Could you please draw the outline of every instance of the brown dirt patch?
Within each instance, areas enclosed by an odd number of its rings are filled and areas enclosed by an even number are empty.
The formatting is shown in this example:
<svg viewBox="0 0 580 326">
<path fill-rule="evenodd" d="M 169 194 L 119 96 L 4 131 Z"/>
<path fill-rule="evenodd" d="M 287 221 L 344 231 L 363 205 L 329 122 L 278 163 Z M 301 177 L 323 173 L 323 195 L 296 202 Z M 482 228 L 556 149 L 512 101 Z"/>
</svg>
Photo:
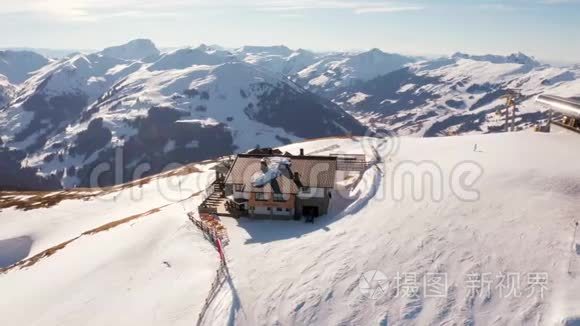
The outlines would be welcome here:
<svg viewBox="0 0 580 326">
<path fill-rule="evenodd" d="M 0 192 L 0 210 L 3 209 L 13 207 L 20 210 L 30 210 L 51 207 L 65 200 L 88 200 L 92 198 L 123 190 L 129 188 L 137 186 L 142 186 L 151 182 L 152 180 L 201 172 L 193 163 L 179 168 L 156 175 L 136 180 L 123 184 L 109 187 L 99 188 L 77 188 L 69 190 L 55 191 L 51 192 L 33 191 L 24 192 L 8 191 Z"/>
<path fill-rule="evenodd" d="M 12 270 L 28 268 L 34 265 L 38 262 L 53 255 L 57 252 L 65 248 L 69 244 L 84 236 L 88 236 L 109 230 L 121 225 L 137 219 L 143 217 L 151 215 L 161 211 L 164 208 L 173 204 L 168 204 L 166 205 L 152 209 L 142 213 L 133 215 L 122 219 L 111 222 L 85 232 L 78 236 L 43 251 L 29 258 L 23 260 L 5 268 L 0 268 L 0 274 L 4 274 Z"/>
</svg>

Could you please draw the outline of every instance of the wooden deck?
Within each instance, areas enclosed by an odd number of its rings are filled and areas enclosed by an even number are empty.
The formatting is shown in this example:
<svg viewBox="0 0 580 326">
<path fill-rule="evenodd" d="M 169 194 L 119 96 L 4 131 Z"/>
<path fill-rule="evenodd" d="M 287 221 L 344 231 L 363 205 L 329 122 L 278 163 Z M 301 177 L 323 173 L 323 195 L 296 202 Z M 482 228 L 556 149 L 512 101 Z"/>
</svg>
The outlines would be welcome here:
<svg viewBox="0 0 580 326">
<path fill-rule="evenodd" d="M 225 196 L 223 190 L 223 186 L 218 182 L 213 182 L 206 190 L 206 197 L 198 208 L 199 213 L 215 214 L 221 216 L 238 218 L 240 215 L 240 213 L 236 213 L 235 210 L 229 210 L 227 204 L 228 200 Z"/>
</svg>

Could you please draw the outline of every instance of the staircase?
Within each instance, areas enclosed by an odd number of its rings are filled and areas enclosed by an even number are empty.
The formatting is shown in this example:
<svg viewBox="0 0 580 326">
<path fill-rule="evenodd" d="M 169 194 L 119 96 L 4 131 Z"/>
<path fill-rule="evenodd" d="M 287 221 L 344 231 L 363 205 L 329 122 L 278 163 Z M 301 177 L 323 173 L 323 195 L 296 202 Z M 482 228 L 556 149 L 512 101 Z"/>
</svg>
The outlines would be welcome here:
<svg viewBox="0 0 580 326">
<path fill-rule="evenodd" d="M 209 186 L 207 190 L 208 196 L 204 199 L 202 203 L 198 208 L 199 214 L 204 213 L 217 214 L 218 211 L 223 211 L 225 206 L 226 201 L 225 194 L 223 190 L 223 184 L 216 181 Z"/>
</svg>

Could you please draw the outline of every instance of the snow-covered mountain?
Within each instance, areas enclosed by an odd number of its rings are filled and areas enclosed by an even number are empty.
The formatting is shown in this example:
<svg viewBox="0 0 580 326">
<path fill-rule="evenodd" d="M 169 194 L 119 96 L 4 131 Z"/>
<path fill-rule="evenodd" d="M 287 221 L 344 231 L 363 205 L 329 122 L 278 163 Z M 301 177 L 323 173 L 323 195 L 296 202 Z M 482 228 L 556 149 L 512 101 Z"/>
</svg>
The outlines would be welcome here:
<svg viewBox="0 0 580 326">
<path fill-rule="evenodd" d="M 196 65 L 217 65 L 226 63 L 239 61 L 234 55 L 227 51 L 217 50 L 207 46 L 203 45 L 196 48 L 183 48 L 175 50 L 162 54 L 160 58 L 154 62 L 150 69 L 151 70 L 161 70 L 184 69 Z"/>
<path fill-rule="evenodd" d="M 15 86 L 11 84 L 5 76 L 0 74 L 0 108 L 8 104 L 11 99 L 14 95 L 15 91 Z"/>
<path fill-rule="evenodd" d="M 292 50 L 285 46 L 245 46 L 232 51 L 239 59 L 245 62 L 263 67 L 273 72 L 289 76 L 293 75 L 318 61 L 324 55 L 315 53 L 304 49 Z"/>
<path fill-rule="evenodd" d="M 0 314 L 6 325 L 250 325 L 542 325 L 572 326 L 580 323 L 580 234 L 574 233 L 580 183 L 577 164 L 562 164 L 580 160 L 580 152 L 571 150 L 578 144 L 577 134 L 512 133 L 430 139 L 401 138 L 397 147 L 377 146 L 377 152 L 385 157 L 382 164 L 372 166 L 359 177 L 340 177 L 330 203 L 329 213 L 311 224 L 300 221 L 270 221 L 219 217 L 230 238 L 225 250 L 227 275 L 211 289 L 221 262 L 214 247 L 185 215 L 200 205 L 200 193 L 210 181 L 215 162 L 204 162 L 125 185 L 107 189 L 81 189 L 44 193 L 0 193 Z M 334 153 L 369 154 L 364 145 L 380 144 L 382 140 L 357 137 L 324 139 L 283 146 L 282 151 L 327 154 Z M 442 173 L 441 193 L 433 193 L 435 184 L 420 182 L 414 186 L 402 173 L 410 162 L 435 164 Z M 485 172 L 478 177 L 475 169 L 456 168 L 460 162 L 475 162 Z M 450 181 L 452 171 L 458 171 L 460 188 Z M 414 197 L 419 190 L 425 197 Z M 476 143 L 481 151 L 471 150 Z"/>
<path fill-rule="evenodd" d="M 360 53 L 338 53 L 327 55 L 315 63 L 303 69 L 291 77 L 294 81 L 308 89 L 319 94 L 331 97 L 347 89 L 377 77 L 399 69 L 415 61 L 415 59 L 408 57 L 396 54 L 385 53 L 378 49 L 373 49 L 369 51 Z"/>
<path fill-rule="evenodd" d="M 511 54 L 507 56 L 495 55 L 471 55 L 459 52 L 457 52 L 450 57 L 456 59 L 468 59 L 476 61 L 481 61 L 488 62 L 496 64 L 504 64 L 508 63 L 519 64 L 530 66 L 541 66 L 541 63 L 534 58 L 528 56 L 520 52 Z"/>
<path fill-rule="evenodd" d="M 4 185 L 28 185 L 16 181 L 34 179 L 28 183 L 43 188 L 87 186 L 90 174 L 99 163 L 111 162 L 117 149 L 124 148 L 124 159 L 128 166 L 122 177 L 114 180 L 112 174 L 101 177 L 102 184 L 112 184 L 132 179 L 135 166 L 146 161 L 152 167 L 148 174 L 159 171 L 169 162 L 183 163 L 245 150 L 257 146 L 276 146 L 301 139 L 349 133 L 360 134 L 367 132 L 365 124 L 377 131 L 388 131 L 403 135 L 430 136 L 494 132 L 503 130 L 502 111 L 506 89 L 518 89 L 522 94 L 516 125 L 518 129 L 528 128 L 547 117 L 534 102 L 535 95 L 545 92 L 568 97 L 580 96 L 580 67 L 551 67 L 521 53 L 506 56 L 455 54 L 446 58 L 418 61 L 414 58 L 385 53 L 377 49 L 356 53 L 317 53 L 280 46 L 247 46 L 229 51 L 219 47 L 202 45 L 196 48 L 183 48 L 161 53 L 150 40 L 137 40 L 90 54 L 78 54 L 56 61 L 41 60 L 25 69 L 19 80 L 31 73 L 30 77 L 16 87 L 9 79 L 0 79 L 0 122 L 1 160 L 5 166 L 20 172 L 4 175 Z M 10 53 L 11 62 L 29 62 L 29 59 L 18 59 L 15 52 Z"/>
<path fill-rule="evenodd" d="M 396 54 L 385 53 L 378 49 L 374 49 L 364 52 L 348 52 L 318 53 L 302 49 L 293 50 L 285 46 L 245 46 L 231 51 L 242 61 L 263 67 L 273 72 L 284 75 L 303 87 L 321 95 L 330 96 L 349 87 L 401 68 L 407 64 L 412 63 L 416 59 Z"/>
<path fill-rule="evenodd" d="M 47 58 L 52 59 L 59 59 L 70 56 L 76 53 L 90 53 L 97 52 L 97 50 L 85 49 L 67 49 L 49 48 L 27 47 L 0 47 L 0 50 L 23 51 L 33 52 L 41 55 Z"/>
<path fill-rule="evenodd" d="M 372 125 L 376 128 L 407 135 L 432 136 L 456 134 L 493 132 L 503 130 L 503 117 L 497 113 L 505 106 L 505 101 L 502 97 L 508 89 L 518 90 L 522 96 L 516 123 L 518 129 L 527 128 L 545 118 L 544 109 L 536 104 L 534 100 L 535 96 L 544 92 L 569 97 L 580 96 L 580 70 L 574 67 L 562 68 L 539 64 L 535 59 L 520 53 L 504 57 L 492 55 L 484 56 L 471 56 L 463 54 L 456 54 L 450 57 L 416 63 L 353 87 L 331 99 L 353 113 L 361 121 Z"/>
<path fill-rule="evenodd" d="M 318 53 L 279 46 L 246 46 L 232 51 L 212 45 L 161 51 L 149 40 L 137 40 L 89 54 L 76 54 L 54 61 L 28 52 L 0 52 L 0 190 L 36 190 L 31 192 L 0 191 L 0 317 L 5 325 L 401 325 L 580 325 L 580 236 L 578 218 L 580 188 L 578 134 L 556 126 L 551 134 L 523 130 L 546 117 L 533 98 L 542 92 L 571 98 L 580 96 L 580 66 L 551 67 L 519 52 L 510 56 L 455 54 L 445 58 L 421 60 L 375 50 L 358 53 Z M 215 175 L 216 165 L 226 156 L 259 146 L 278 147 L 284 152 L 322 155 L 355 154 L 365 156 L 368 164 L 362 173 L 338 171 L 327 214 L 312 222 L 219 218 L 229 237 L 222 257 L 207 237 L 189 221 L 187 213 L 195 215 Z M 475 135 L 503 130 L 503 97 L 510 88 L 522 93 L 516 125 L 523 132 Z M 355 136 L 368 133 L 366 125 L 405 136 L 466 136 L 430 138 L 412 137 L 373 138 Z"/>
<path fill-rule="evenodd" d="M 10 105 L 0 111 L 0 137 L 4 143 L 3 152 L 5 165 L 26 171 L 28 177 L 33 170 L 38 177 L 30 182 L 37 186 L 40 182 L 44 188 L 83 186 L 91 186 L 91 174 L 96 167 L 105 163 L 121 164 L 125 169 L 121 175 L 103 174 L 98 181 L 101 186 L 135 179 L 135 167 L 143 163 L 149 164 L 146 174 L 158 172 L 170 163 L 184 163 L 233 153 L 260 146 L 276 146 L 301 139 L 352 133 L 365 134 L 366 128 L 335 104 L 305 90 L 278 74 L 239 60 L 231 53 L 205 47 L 181 49 L 159 55 L 147 53 L 144 60 L 134 48 L 151 49 L 146 42 L 140 41 L 89 55 L 79 54 L 49 64 L 38 71 L 20 87 Z M 14 173 L 1 177 L 4 187 L 26 187 L 26 176 Z M 123 163 L 114 162 L 120 149 L 123 153 Z"/>
<path fill-rule="evenodd" d="M 104 49 L 101 53 L 106 56 L 120 59 L 129 60 L 138 60 L 146 58 L 159 56 L 160 52 L 152 41 L 147 39 L 137 39 L 123 45 L 115 46 Z"/>
<path fill-rule="evenodd" d="M 313 53 L 301 50 L 296 51 L 283 46 L 262 47 L 248 46 L 233 51 L 241 60 L 264 67 L 274 72 L 283 74 L 301 86 L 336 103 L 359 119 L 364 124 L 372 125 L 374 129 L 406 135 L 433 136 L 456 134 L 496 132 L 504 129 L 500 111 L 504 102 L 502 98 L 507 89 L 521 90 L 522 95 L 519 116 L 516 124 L 518 129 L 527 128 L 545 119 L 544 109 L 534 103 L 533 96 L 545 92 L 573 97 L 580 96 L 578 77 L 580 73 L 579 67 L 552 67 L 522 53 L 507 55 L 471 55 L 458 52 L 446 58 L 419 61 L 415 58 L 385 53 L 377 49 L 364 52 Z M 291 57 L 300 58 L 298 66 L 289 64 Z M 297 71 L 296 67 L 305 67 Z"/>
<path fill-rule="evenodd" d="M 23 82 L 30 77 L 31 73 L 39 69 L 49 63 L 49 60 L 43 56 L 34 52 L 28 51 L 20 51 L 7 50 L 3 51 L 0 51 L 0 75 L 4 75 L 13 84 L 18 84 Z"/>
</svg>

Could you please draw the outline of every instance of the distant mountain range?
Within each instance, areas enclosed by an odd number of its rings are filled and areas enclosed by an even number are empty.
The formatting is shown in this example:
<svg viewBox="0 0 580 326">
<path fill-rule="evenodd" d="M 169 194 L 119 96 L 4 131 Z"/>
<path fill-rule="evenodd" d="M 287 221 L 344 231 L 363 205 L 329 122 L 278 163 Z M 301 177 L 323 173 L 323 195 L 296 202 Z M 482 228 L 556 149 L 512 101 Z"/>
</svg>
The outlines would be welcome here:
<svg viewBox="0 0 580 326">
<path fill-rule="evenodd" d="M 495 132 L 503 130 L 504 124 L 502 116 L 497 114 L 504 108 L 506 100 L 502 97 L 511 89 L 521 93 L 516 122 L 516 129 L 526 129 L 546 119 L 545 109 L 534 102 L 535 96 L 544 92 L 569 97 L 580 96 L 580 69 L 576 67 L 553 67 L 541 64 L 532 58 L 520 53 L 504 57 L 491 55 L 487 56 L 471 56 L 463 54 L 456 54 L 451 57 L 413 63 L 404 68 L 381 76 L 344 90 L 331 99 L 363 122 L 369 124 L 376 130 L 385 130 L 401 135 L 432 136 Z"/>
<path fill-rule="evenodd" d="M 39 69 L 48 64 L 50 60 L 39 54 L 29 51 L 17 51 L 8 50 L 4 51 L 0 51 L 0 74 L 4 76 L 11 84 L 19 84 L 31 77 L 30 73 Z"/>
<path fill-rule="evenodd" d="M 516 126 L 526 128 L 546 117 L 532 100 L 534 95 L 545 92 L 566 96 L 580 96 L 580 67 L 557 68 L 542 64 L 525 54 L 475 56 L 459 53 L 443 58 L 427 60 L 382 52 L 377 49 L 361 52 L 317 53 L 301 49 L 294 50 L 284 46 L 246 46 L 231 50 L 209 45 L 161 52 L 151 41 L 141 39 L 88 54 L 75 54 L 59 59 L 50 59 L 29 51 L 0 51 L 0 189 L 52 189 L 62 187 L 91 186 L 91 174 L 97 166 L 118 161 L 118 153 L 123 152 L 123 174 L 103 173 L 98 180 L 98 185 L 109 185 L 134 179 L 136 166 L 147 163 L 146 175 L 156 173 L 170 163 L 186 163 L 247 150 L 257 146 L 277 146 L 302 139 L 347 134 L 361 135 L 375 131 L 388 131 L 403 135 L 430 136 L 494 132 L 502 129 L 502 119 L 495 114 L 501 107 L 506 89 L 519 89 L 524 96 Z"/>
<path fill-rule="evenodd" d="M 77 53 L 90 53 L 97 52 L 97 50 L 83 49 L 58 49 L 44 48 L 22 47 L 0 47 L 0 51 L 15 51 L 20 52 L 24 51 L 29 52 L 34 52 L 43 56 L 47 58 L 54 59 L 60 59 L 71 55 Z"/>
<path fill-rule="evenodd" d="M 205 46 L 180 49 L 161 54 L 149 40 L 136 40 L 122 46 L 117 46 L 92 54 L 78 54 L 59 60 L 47 61 L 44 66 L 29 65 L 29 60 L 13 60 L 8 69 L 0 69 L 0 74 L 11 76 L 1 84 L 4 106 L 0 111 L 1 164 L 0 187 L 26 189 L 92 186 L 91 174 L 97 166 L 107 162 L 113 164 L 118 151 L 123 152 L 123 178 L 108 172 L 100 176 L 98 185 L 110 185 L 135 178 L 134 169 L 137 165 L 148 164 L 146 175 L 156 173 L 171 163 L 188 163 L 246 150 L 259 146 L 277 146 L 302 139 L 347 134 L 364 135 L 368 130 L 337 105 L 300 87 L 280 74 L 239 59 L 237 55 Z M 10 58 L 18 57 L 18 52 L 10 52 Z M 23 74 L 31 76 L 22 81 Z M 18 74 L 11 73 L 17 67 Z"/>
</svg>

